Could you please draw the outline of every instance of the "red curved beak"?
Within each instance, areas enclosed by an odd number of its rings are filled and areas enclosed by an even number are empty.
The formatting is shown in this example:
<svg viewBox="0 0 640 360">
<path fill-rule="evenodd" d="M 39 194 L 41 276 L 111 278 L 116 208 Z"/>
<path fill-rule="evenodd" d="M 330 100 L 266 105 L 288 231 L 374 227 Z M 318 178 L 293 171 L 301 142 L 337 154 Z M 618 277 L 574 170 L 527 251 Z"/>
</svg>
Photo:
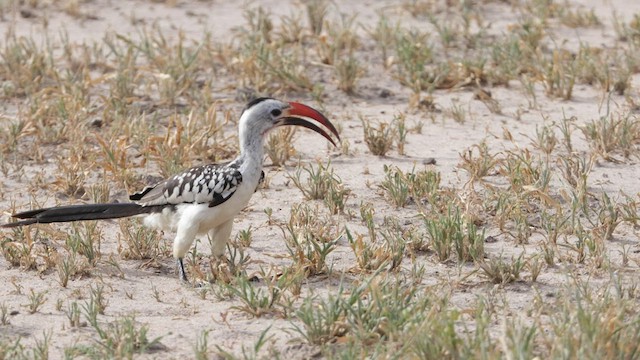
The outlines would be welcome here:
<svg viewBox="0 0 640 360">
<path fill-rule="evenodd" d="M 327 132 L 314 123 L 305 119 L 311 119 L 316 121 L 329 130 L 340 142 L 340 138 L 337 130 L 333 124 L 320 112 L 306 105 L 295 102 L 289 102 L 291 108 L 285 110 L 286 114 L 279 123 L 279 126 L 288 125 L 293 125 L 305 127 L 318 133 L 324 137 L 334 145 L 337 147 L 336 143 Z"/>
</svg>

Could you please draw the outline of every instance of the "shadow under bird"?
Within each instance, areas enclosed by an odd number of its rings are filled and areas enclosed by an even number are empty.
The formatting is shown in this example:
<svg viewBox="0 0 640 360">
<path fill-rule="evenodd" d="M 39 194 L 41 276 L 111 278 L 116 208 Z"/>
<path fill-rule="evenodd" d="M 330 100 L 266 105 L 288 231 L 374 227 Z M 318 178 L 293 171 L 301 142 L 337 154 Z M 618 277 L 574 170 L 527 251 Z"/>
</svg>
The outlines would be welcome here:
<svg viewBox="0 0 640 360">
<path fill-rule="evenodd" d="M 0 226 L 6 228 L 33 224 L 121 218 L 146 214 L 145 224 L 168 231 L 175 231 L 176 235 L 173 244 L 173 254 L 176 259 L 180 278 L 187 282 L 183 259 L 197 236 L 208 235 L 212 242 L 213 256 L 222 256 L 231 233 L 234 218 L 248 203 L 264 175 L 262 171 L 264 155 L 264 138 L 269 131 L 280 126 L 292 125 L 305 127 L 318 133 L 337 146 L 332 137 L 312 120 L 325 127 L 340 141 L 339 135 L 333 124 L 320 112 L 308 106 L 295 102 L 285 102 L 271 98 L 259 98 L 247 103 L 239 121 L 239 137 L 240 155 L 232 161 L 224 164 L 211 164 L 194 167 L 130 196 L 132 202 L 124 203 L 87 204 L 53 207 L 27 211 L 11 215 L 18 220 Z"/>
</svg>

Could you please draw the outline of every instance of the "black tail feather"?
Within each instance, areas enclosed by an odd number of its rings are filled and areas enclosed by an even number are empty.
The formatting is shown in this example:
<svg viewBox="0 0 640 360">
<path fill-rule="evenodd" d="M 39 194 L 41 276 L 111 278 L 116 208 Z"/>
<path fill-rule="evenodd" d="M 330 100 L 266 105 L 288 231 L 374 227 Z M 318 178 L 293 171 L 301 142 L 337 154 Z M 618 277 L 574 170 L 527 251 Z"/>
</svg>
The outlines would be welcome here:
<svg viewBox="0 0 640 360">
<path fill-rule="evenodd" d="M 33 219 L 29 219 L 27 220 L 17 221 L 0 225 L 0 228 L 10 228 L 23 226 L 33 224 L 37 222 L 37 220 Z"/>
<path fill-rule="evenodd" d="M 74 221 L 112 219 L 151 213 L 161 211 L 164 206 L 144 206 L 134 203 L 108 203 L 104 204 L 88 204 L 64 206 L 32 210 L 19 213 L 12 215 L 12 217 L 25 220 L 0 225 L 0 227 L 8 228 L 38 223 L 69 222 Z"/>
</svg>

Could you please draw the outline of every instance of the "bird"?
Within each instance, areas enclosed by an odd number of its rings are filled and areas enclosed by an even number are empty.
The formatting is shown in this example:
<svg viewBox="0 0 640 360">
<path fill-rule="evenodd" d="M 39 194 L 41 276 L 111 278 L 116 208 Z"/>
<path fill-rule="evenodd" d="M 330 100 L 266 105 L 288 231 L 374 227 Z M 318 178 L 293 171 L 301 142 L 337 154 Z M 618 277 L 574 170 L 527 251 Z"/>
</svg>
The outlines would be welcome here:
<svg viewBox="0 0 640 360">
<path fill-rule="evenodd" d="M 197 236 L 209 235 L 212 245 L 212 255 L 222 257 L 231 234 L 234 218 L 247 204 L 263 178 L 264 140 L 269 131 L 281 126 L 301 126 L 317 132 L 337 147 L 336 143 L 326 129 L 340 141 L 340 136 L 335 126 L 318 110 L 298 102 L 287 102 L 268 97 L 260 97 L 249 102 L 243 110 L 238 123 L 239 155 L 233 160 L 226 163 L 195 166 L 129 196 L 130 202 L 123 202 L 69 205 L 30 210 L 13 214 L 12 218 L 18 220 L 0 225 L 3 229 L 34 224 L 110 219 L 144 215 L 144 225 L 175 233 L 173 244 L 173 253 L 181 280 L 188 281 L 184 266 L 183 259 Z"/>
</svg>

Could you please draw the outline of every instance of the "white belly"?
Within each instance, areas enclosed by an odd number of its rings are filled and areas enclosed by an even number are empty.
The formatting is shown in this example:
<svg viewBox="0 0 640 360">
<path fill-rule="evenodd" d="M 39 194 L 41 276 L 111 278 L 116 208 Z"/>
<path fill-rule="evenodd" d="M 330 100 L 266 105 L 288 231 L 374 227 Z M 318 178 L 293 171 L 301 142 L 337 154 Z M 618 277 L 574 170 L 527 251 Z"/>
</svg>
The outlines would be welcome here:
<svg viewBox="0 0 640 360">
<path fill-rule="evenodd" d="M 166 208 L 160 213 L 151 214 L 146 217 L 144 221 L 147 226 L 159 228 L 163 230 L 175 232 L 181 222 L 188 221 L 191 226 L 198 226 L 197 234 L 202 235 L 235 217 L 240 211 L 246 207 L 255 190 L 255 185 L 250 184 L 243 182 L 229 199 L 223 203 L 210 208 L 208 203 L 198 204 L 180 204 L 175 207 L 175 211 L 170 208 Z"/>
</svg>

